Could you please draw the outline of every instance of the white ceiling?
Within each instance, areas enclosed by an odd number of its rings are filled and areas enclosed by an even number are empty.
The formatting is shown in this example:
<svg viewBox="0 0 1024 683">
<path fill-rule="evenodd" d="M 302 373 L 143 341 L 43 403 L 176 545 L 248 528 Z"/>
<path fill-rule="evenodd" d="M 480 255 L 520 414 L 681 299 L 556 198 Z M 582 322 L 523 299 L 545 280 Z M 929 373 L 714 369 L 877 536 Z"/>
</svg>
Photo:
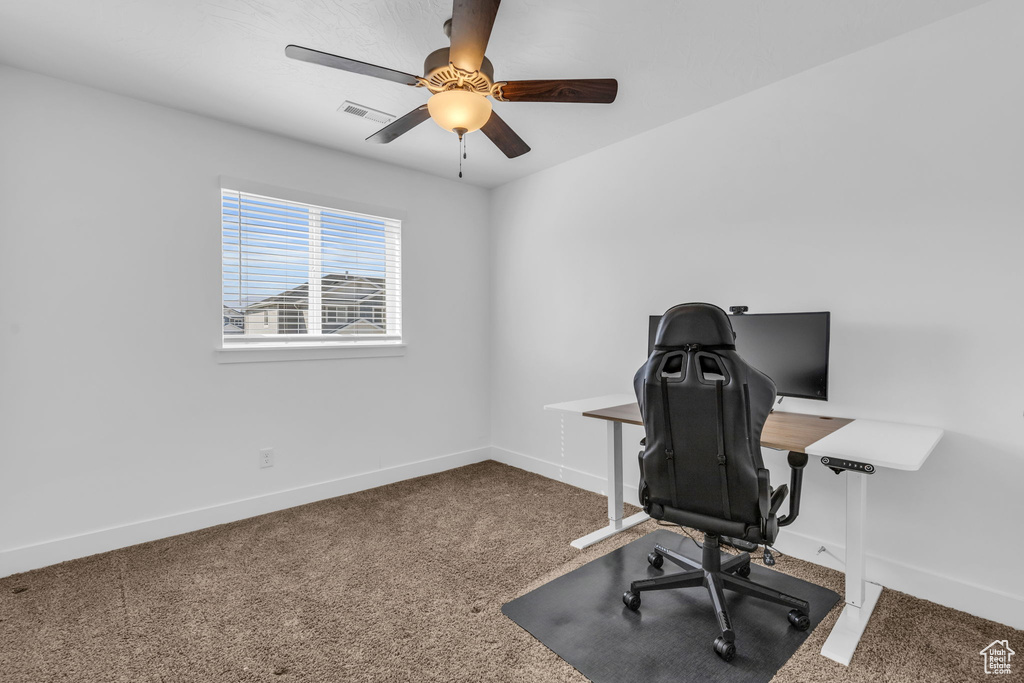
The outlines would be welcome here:
<svg viewBox="0 0 1024 683">
<path fill-rule="evenodd" d="M 458 174 L 458 139 L 428 121 L 386 146 L 363 142 L 380 125 L 336 111 L 346 99 L 401 116 L 426 101 L 427 91 L 287 59 L 283 47 L 292 43 L 420 75 L 428 52 L 448 44 L 441 25 L 451 14 L 451 0 L 1 0 L 0 5 L 0 62 L 134 97 L 451 178 Z M 533 149 L 515 160 L 506 159 L 481 133 L 468 135 L 464 182 L 492 187 L 578 156 L 977 5 L 987 0 L 650 0 L 642 3 L 605 0 L 505 0 L 499 11 L 487 52 L 499 80 L 615 77 L 619 82 L 618 100 L 610 105 L 495 103 L 495 109 Z"/>
</svg>

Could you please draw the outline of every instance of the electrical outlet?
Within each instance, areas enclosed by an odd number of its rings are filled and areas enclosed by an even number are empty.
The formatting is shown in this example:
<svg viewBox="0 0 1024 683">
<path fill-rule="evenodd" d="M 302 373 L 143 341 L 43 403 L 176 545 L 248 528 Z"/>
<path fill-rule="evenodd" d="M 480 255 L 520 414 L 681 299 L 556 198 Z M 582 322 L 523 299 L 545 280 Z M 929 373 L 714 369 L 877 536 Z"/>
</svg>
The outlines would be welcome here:
<svg viewBox="0 0 1024 683">
<path fill-rule="evenodd" d="M 268 468 L 274 466 L 274 452 L 272 448 L 260 449 L 259 453 L 260 459 L 259 458 L 260 468 Z"/>
</svg>

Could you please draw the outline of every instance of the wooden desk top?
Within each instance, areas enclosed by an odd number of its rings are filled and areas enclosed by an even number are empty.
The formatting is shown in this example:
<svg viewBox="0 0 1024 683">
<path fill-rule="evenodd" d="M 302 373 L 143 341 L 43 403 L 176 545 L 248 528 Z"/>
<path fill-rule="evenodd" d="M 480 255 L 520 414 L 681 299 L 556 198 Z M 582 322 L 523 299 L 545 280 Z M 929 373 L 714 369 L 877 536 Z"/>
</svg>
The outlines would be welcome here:
<svg viewBox="0 0 1024 683">
<path fill-rule="evenodd" d="M 807 447 L 854 421 L 846 418 L 825 417 L 776 411 L 768 416 L 762 432 L 761 445 L 770 448 L 791 451 L 804 452 Z M 581 413 L 586 417 L 643 426 L 638 405 L 634 402 L 627 404 Z"/>
</svg>

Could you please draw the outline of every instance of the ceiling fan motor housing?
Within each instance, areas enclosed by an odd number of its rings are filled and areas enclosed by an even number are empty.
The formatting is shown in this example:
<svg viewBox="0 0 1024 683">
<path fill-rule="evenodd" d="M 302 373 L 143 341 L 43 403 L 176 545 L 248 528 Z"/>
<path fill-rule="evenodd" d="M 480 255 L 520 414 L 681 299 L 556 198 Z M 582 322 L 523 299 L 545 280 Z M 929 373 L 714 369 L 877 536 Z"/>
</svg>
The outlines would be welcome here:
<svg viewBox="0 0 1024 683">
<path fill-rule="evenodd" d="M 470 90 L 485 96 L 492 94 L 494 83 L 493 64 L 484 56 L 480 69 L 475 72 L 468 72 L 454 66 L 450 61 L 450 48 L 441 48 L 430 53 L 425 60 L 423 69 L 425 76 L 419 80 L 421 85 L 434 93 L 455 89 Z"/>
</svg>

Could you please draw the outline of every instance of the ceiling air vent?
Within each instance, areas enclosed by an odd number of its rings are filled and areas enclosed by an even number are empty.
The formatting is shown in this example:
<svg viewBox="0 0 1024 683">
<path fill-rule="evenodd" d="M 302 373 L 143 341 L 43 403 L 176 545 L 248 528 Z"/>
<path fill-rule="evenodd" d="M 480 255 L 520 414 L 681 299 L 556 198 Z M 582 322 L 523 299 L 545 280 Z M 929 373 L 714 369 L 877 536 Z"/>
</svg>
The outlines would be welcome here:
<svg viewBox="0 0 1024 683">
<path fill-rule="evenodd" d="M 338 111 L 373 121 L 380 124 L 388 124 L 394 120 L 396 116 L 347 100 L 339 107 Z"/>
</svg>

